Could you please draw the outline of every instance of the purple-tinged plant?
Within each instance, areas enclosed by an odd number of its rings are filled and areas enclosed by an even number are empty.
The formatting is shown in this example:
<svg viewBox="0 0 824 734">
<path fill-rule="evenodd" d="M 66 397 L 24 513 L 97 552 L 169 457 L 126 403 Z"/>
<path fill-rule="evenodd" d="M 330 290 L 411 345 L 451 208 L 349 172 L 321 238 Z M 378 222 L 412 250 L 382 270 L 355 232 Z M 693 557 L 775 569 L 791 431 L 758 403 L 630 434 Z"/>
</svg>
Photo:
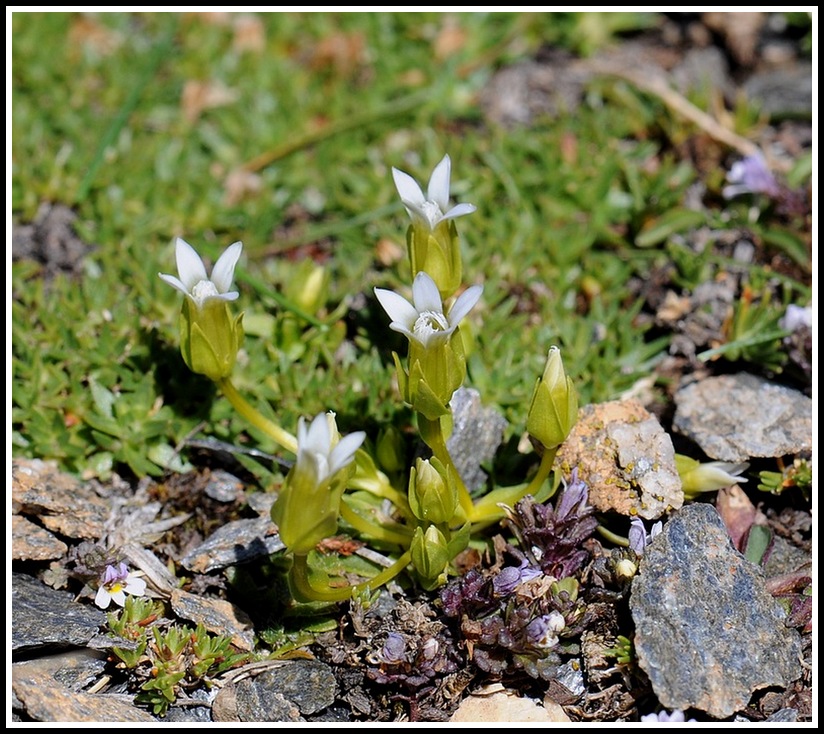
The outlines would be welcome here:
<svg viewBox="0 0 824 734">
<path fill-rule="evenodd" d="M 538 504 L 529 496 L 517 503 L 509 518 L 509 523 L 519 540 L 519 544 L 531 561 L 547 575 L 557 579 L 573 576 L 584 565 L 590 554 L 583 546 L 583 542 L 592 535 L 598 524 L 592 507 L 587 504 L 588 490 L 587 484 L 578 478 L 577 469 L 573 469 L 570 483 L 564 485 L 553 508 L 550 504 Z"/>
</svg>

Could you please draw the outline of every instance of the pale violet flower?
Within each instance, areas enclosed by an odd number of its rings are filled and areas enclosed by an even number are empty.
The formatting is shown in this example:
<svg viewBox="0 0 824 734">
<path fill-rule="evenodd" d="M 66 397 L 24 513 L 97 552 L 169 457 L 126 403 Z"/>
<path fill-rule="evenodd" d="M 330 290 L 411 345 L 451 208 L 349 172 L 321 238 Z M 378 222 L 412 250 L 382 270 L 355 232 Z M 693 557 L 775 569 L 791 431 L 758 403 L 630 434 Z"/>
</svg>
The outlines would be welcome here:
<svg viewBox="0 0 824 734">
<path fill-rule="evenodd" d="M 126 599 L 125 595 L 142 596 L 146 590 L 146 582 L 135 573 L 129 572 L 126 564 L 122 562 L 116 565 L 107 565 L 104 572 L 101 582 L 95 597 L 95 604 L 102 609 L 107 609 L 113 600 L 118 606 L 124 607 Z"/>
<path fill-rule="evenodd" d="M 644 524 L 641 519 L 636 517 L 631 521 L 629 533 L 628 534 L 629 548 L 635 552 L 639 556 L 643 555 L 645 549 L 652 539 L 661 533 L 662 529 L 662 522 L 658 521 L 652 527 L 649 533 L 646 533 Z"/>
<path fill-rule="evenodd" d="M 812 310 L 810 306 L 805 307 L 801 307 L 795 304 L 789 304 L 784 315 L 779 321 L 779 326 L 787 331 L 794 332 L 804 328 L 812 328 Z"/>
<path fill-rule="evenodd" d="M 365 439 L 365 432 L 361 431 L 349 434 L 341 438 L 336 445 L 332 446 L 332 433 L 329 420 L 326 414 L 320 413 L 312 421 L 308 428 L 303 418 L 299 418 L 297 437 L 298 448 L 296 462 L 296 472 L 311 482 L 317 487 L 352 462 L 357 451 Z"/>
<path fill-rule="evenodd" d="M 559 641 L 558 635 L 566 626 L 566 622 L 562 614 L 553 609 L 549 614 L 538 617 L 532 620 L 527 626 L 525 631 L 527 638 L 532 645 L 542 649 L 549 649 L 556 646 Z"/>
<path fill-rule="evenodd" d="M 686 719 L 683 711 L 675 710 L 669 713 L 663 709 L 661 712 L 649 714 L 641 716 L 641 722 L 650 723 L 650 722 L 669 723 L 674 723 L 695 722 L 695 719 Z"/>
<path fill-rule="evenodd" d="M 734 163 L 727 175 L 728 186 L 723 187 L 722 195 L 728 199 L 741 194 L 760 193 L 770 196 L 777 196 L 780 192 L 780 188 L 774 176 L 768 168 L 765 159 L 759 154 L 754 154 Z"/>
<path fill-rule="evenodd" d="M 467 203 L 458 204 L 450 209 L 449 198 L 451 163 L 449 156 L 445 155 L 432 172 L 429 182 L 426 195 L 416 181 L 408 174 L 393 167 L 392 171 L 395 184 L 401 199 L 413 222 L 423 224 L 432 232 L 441 222 L 469 214 L 477 210 L 474 205 Z"/>
<path fill-rule="evenodd" d="M 234 276 L 234 272 L 242 250 L 242 242 L 237 242 L 229 246 L 215 263 L 211 276 L 208 276 L 202 259 L 194 249 L 181 238 L 177 238 L 175 249 L 178 277 L 161 273 L 158 274 L 163 280 L 190 298 L 199 311 L 207 302 L 214 299 L 226 301 L 232 301 L 238 298 L 238 291 L 230 291 Z"/>
<path fill-rule="evenodd" d="M 421 344 L 426 349 L 438 346 L 447 342 L 461 321 L 477 303 L 483 291 L 483 286 L 475 285 L 468 288 L 455 300 L 448 312 L 444 313 L 442 300 L 437 286 L 428 274 L 422 271 L 416 276 L 412 286 L 413 302 L 411 303 L 395 292 L 387 289 L 376 288 L 375 293 L 380 303 L 391 319 L 390 328 Z"/>
</svg>

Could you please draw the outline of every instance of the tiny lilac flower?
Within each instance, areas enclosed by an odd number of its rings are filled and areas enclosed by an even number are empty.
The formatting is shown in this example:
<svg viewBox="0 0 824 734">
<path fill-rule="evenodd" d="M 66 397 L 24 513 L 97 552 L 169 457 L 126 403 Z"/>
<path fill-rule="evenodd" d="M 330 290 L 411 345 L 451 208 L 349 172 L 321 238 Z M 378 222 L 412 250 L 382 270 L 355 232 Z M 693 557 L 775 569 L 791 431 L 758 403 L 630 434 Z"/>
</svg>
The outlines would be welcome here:
<svg viewBox="0 0 824 734">
<path fill-rule="evenodd" d="M 413 222 L 421 224 L 432 231 L 442 222 L 472 213 L 477 209 L 474 205 L 465 203 L 449 208 L 449 198 L 451 163 L 449 156 L 445 156 L 432 172 L 425 197 L 420 185 L 409 175 L 393 167 L 392 171 L 395 184 L 401 199 Z"/>
<path fill-rule="evenodd" d="M 648 535 L 642 520 L 636 517 L 631 522 L 628 534 L 629 548 L 639 556 L 643 555 L 645 549 L 654 537 L 661 533 L 662 529 L 662 522 L 659 521 L 653 525 Z"/>
<path fill-rule="evenodd" d="M 542 569 L 530 565 L 525 557 L 521 562 L 519 566 L 509 566 L 502 568 L 493 580 L 493 588 L 495 595 L 501 597 L 510 595 L 522 584 L 539 577 L 543 575 Z"/>
<path fill-rule="evenodd" d="M 543 615 L 532 620 L 526 627 L 526 633 L 528 641 L 535 646 L 544 649 L 549 649 L 557 645 L 559 641 L 558 635 L 566 626 L 566 622 L 562 614 L 554 610 L 547 615 Z"/>
<path fill-rule="evenodd" d="M 811 307 L 801 307 L 795 304 L 789 304 L 786 309 L 785 313 L 779 321 L 779 326 L 787 331 L 794 332 L 804 328 L 812 328 L 812 311 Z"/>
<path fill-rule="evenodd" d="M 209 300 L 233 301 L 238 298 L 238 292 L 230 290 L 234 276 L 234 271 L 242 250 L 242 244 L 237 242 L 229 246 L 220 257 L 213 268 L 211 277 L 208 276 L 203 261 L 194 249 L 181 238 L 177 238 L 175 252 L 179 277 L 159 273 L 160 278 L 188 297 L 200 311 Z"/>
<path fill-rule="evenodd" d="M 760 154 L 754 154 L 734 163 L 727 175 L 727 180 L 730 185 L 724 187 L 722 191 L 724 198 L 729 199 L 741 194 L 760 193 L 773 197 L 780 193 L 780 188 L 775 178 L 768 168 L 764 159 Z"/>
<path fill-rule="evenodd" d="M 395 664 L 406 661 L 406 645 L 405 638 L 400 633 L 394 632 L 390 632 L 387 637 L 380 654 L 382 661 Z"/>
<path fill-rule="evenodd" d="M 444 315 L 443 304 L 437 285 L 428 274 L 422 271 L 416 275 L 412 288 L 413 304 L 394 291 L 376 288 L 374 293 L 392 321 L 390 328 L 417 342 L 427 349 L 442 345 L 447 342 L 461 321 L 477 303 L 483 291 L 483 286 L 477 285 L 467 288 L 454 302 L 448 312 Z"/>
<path fill-rule="evenodd" d="M 106 565 L 102 580 L 95 597 L 95 604 L 102 609 L 107 609 L 113 600 L 118 606 L 124 607 L 127 593 L 136 596 L 142 596 L 146 589 L 146 582 L 135 573 L 130 573 L 125 563 L 115 565 Z"/>
</svg>

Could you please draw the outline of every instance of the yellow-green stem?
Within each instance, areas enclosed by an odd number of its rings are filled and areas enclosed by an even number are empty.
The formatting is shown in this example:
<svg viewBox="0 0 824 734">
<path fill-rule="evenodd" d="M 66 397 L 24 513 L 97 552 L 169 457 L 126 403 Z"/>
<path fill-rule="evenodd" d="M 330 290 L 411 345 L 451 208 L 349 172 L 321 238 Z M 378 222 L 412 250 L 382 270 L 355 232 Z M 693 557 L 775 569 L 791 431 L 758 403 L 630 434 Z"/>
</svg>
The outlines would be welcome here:
<svg viewBox="0 0 824 734">
<path fill-rule="evenodd" d="M 479 528 L 503 517 L 504 513 L 498 505 L 502 504 L 511 507 L 526 496 L 532 494 L 535 498 L 539 497 L 541 488 L 551 472 L 558 448 L 545 449 L 537 472 L 529 484 L 499 488 L 480 498 L 473 508 L 470 518 L 474 524 L 478 522 Z M 549 498 L 543 496 L 542 501 Z"/>
<path fill-rule="evenodd" d="M 385 528 L 356 513 L 353 509 L 348 506 L 344 500 L 340 506 L 340 513 L 342 518 L 358 531 L 381 541 L 400 545 L 406 548 L 410 545 L 412 536 L 411 532 L 404 533 Z"/>
<path fill-rule="evenodd" d="M 261 430 L 285 449 L 293 453 L 297 453 L 297 441 L 295 437 L 275 423 L 265 417 L 243 398 L 232 383 L 230 378 L 225 378 L 217 382 L 218 386 L 237 412 L 251 424 Z"/>
<path fill-rule="evenodd" d="M 615 544 L 624 547 L 629 547 L 629 542 L 627 538 L 614 533 L 604 526 L 600 524 L 597 527 L 598 534 Z"/>
<path fill-rule="evenodd" d="M 311 601 L 332 602 L 345 601 L 351 598 L 353 594 L 369 589 L 376 589 L 386 584 L 405 569 L 411 559 L 411 553 L 407 550 L 397 561 L 368 581 L 352 586 L 343 587 L 338 589 L 316 589 L 309 580 L 308 557 L 303 555 L 295 555 L 290 575 L 290 581 L 294 597 L 299 601 Z"/>
</svg>

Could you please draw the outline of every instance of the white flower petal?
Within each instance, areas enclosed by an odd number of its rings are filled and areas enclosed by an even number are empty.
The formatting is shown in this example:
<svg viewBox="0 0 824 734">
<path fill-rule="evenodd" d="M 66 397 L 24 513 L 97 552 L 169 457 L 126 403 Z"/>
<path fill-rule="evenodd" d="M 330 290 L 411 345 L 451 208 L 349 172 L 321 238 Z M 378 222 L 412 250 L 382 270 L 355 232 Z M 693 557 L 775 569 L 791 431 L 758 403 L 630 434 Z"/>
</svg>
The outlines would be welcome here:
<svg viewBox="0 0 824 734">
<path fill-rule="evenodd" d="M 158 273 L 159 277 L 167 283 L 184 294 L 185 295 L 190 295 L 189 291 L 186 287 L 178 278 L 174 276 L 161 273 Z"/>
<path fill-rule="evenodd" d="M 176 238 L 176 247 L 175 251 L 179 278 L 186 288 L 187 292 L 190 293 L 195 285 L 200 281 L 208 279 L 205 267 L 202 260 L 196 251 L 186 242 L 180 238 Z"/>
<path fill-rule="evenodd" d="M 146 590 L 146 581 L 139 577 L 134 576 L 130 574 L 128 577 L 124 586 L 124 591 L 135 596 L 143 596 Z"/>
<path fill-rule="evenodd" d="M 305 436 L 305 445 L 299 445 L 300 450 L 325 456 L 329 454 L 331 442 L 331 437 L 328 422 L 325 413 L 319 413 L 313 420 Z"/>
<path fill-rule="evenodd" d="M 425 271 L 420 271 L 416 276 L 412 288 L 414 305 L 418 315 L 426 311 L 431 311 L 439 313 L 443 313 L 443 303 L 437 286 L 432 278 Z"/>
<path fill-rule="evenodd" d="M 334 474 L 341 469 L 351 463 L 357 450 L 359 449 L 365 438 L 365 432 L 359 431 L 347 435 L 341 438 L 337 445 L 333 448 L 329 458 L 329 468 L 330 474 Z"/>
<path fill-rule="evenodd" d="M 417 182 L 408 174 L 393 167 L 392 171 L 395 184 L 401 199 L 407 207 L 419 207 L 426 201 L 423 192 Z"/>
<path fill-rule="evenodd" d="M 441 221 L 452 219 L 470 214 L 476 211 L 477 207 L 468 203 L 462 203 L 456 205 L 441 217 Z"/>
<path fill-rule="evenodd" d="M 110 593 L 111 598 L 118 606 L 123 607 L 125 604 L 126 599 L 124 591 L 121 589 L 119 589 Z"/>
<path fill-rule="evenodd" d="M 399 294 L 393 291 L 387 289 L 375 288 L 374 291 L 377 298 L 383 308 L 393 323 L 401 326 L 408 330 L 412 328 L 419 315 L 415 307 Z"/>
<path fill-rule="evenodd" d="M 449 310 L 448 319 L 450 326 L 454 327 L 458 325 L 463 318 L 467 315 L 476 304 L 482 295 L 483 290 L 483 286 L 479 285 L 475 285 L 466 289 L 457 299 Z"/>
<path fill-rule="evenodd" d="M 444 213 L 448 207 L 451 169 L 451 160 L 447 154 L 433 170 L 430 178 L 427 191 L 427 199 L 436 203 Z"/>
<path fill-rule="evenodd" d="M 112 598 L 108 591 L 105 587 L 101 585 L 98 589 L 95 598 L 95 604 L 100 608 L 104 610 L 108 608 L 110 604 Z"/>
<path fill-rule="evenodd" d="M 212 271 L 211 280 L 215 285 L 219 293 L 227 295 L 231 287 L 234 276 L 234 271 L 242 251 L 242 242 L 235 242 L 224 251 L 215 265 Z"/>
</svg>

